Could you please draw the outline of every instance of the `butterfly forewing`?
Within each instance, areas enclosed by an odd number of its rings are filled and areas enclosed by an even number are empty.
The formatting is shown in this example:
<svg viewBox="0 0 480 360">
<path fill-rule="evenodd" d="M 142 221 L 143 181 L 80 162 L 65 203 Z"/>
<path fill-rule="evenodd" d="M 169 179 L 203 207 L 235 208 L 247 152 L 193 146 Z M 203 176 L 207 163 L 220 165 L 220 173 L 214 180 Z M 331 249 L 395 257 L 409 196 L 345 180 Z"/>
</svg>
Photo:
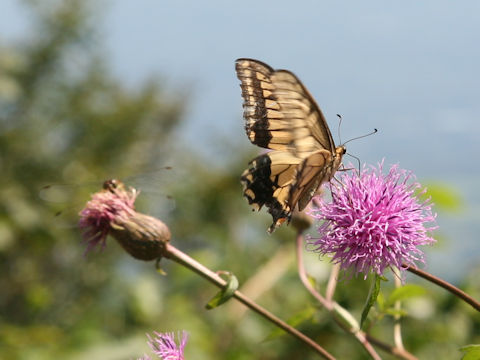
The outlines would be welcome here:
<svg viewBox="0 0 480 360">
<path fill-rule="evenodd" d="M 241 83 L 246 134 L 253 144 L 276 151 L 262 155 L 253 160 L 241 179 L 244 186 L 244 194 L 252 205 L 259 208 L 266 204 L 273 218 L 273 223 L 269 231 L 273 231 L 277 226 L 290 217 L 293 210 L 298 203 L 300 211 L 306 206 L 322 182 L 330 180 L 340 164 L 341 154 L 335 147 L 332 137 L 325 119 L 309 92 L 294 74 L 286 70 L 275 70 L 263 62 L 251 59 L 237 59 L 236 64 L 237 75 Z"/>
<path fill-rule="evenodd" d="M 334 144 L 324 116 L 308 91 L 296 76 L 288 70 L 278 70 L 272 75 L 273 83 L 277 89 L 273 92 L 277 97 L 281 110 L 287 120 L 288 129 L 292 134 L 293 141 L 290 145 L 290 151 L 296 153 L 300 157 L 306 157 L 312 152 L 319 149 L 326 149 L 334 152 Z"/>
<path fill-rule="evenodd" d="M 245 124 L 245 129 L 248 137 L 253 144 L 266 148 L 274 150 L 286 150 L 293 139 L 289 126 L 289 121 L 282 112 L 276 96 L 274 93 L 275 87 L 270 76 L 275 72 L 272 68 L 262 62 L 245 59 L 239 59 L 236 63 L 236 67 L 237 75 L 241 82 L 242 96 L 244 100 L 243 104 Z"/>
</svg>

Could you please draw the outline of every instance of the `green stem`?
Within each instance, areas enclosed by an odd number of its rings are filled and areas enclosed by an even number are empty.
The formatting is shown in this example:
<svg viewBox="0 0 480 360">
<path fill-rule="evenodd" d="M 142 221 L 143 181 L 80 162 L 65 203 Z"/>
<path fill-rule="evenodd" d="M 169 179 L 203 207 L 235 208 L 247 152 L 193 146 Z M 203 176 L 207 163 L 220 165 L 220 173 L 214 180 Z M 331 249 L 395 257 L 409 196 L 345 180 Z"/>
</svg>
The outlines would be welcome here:
<svg viewBox="0 0 480 360">
<path fill-rule="evenodd" d="M 335 320 L 343 329 L 352 334 L 353 334 L 360 343 L 370 355 L 372 359 L 379 360 L 382 359 L 368 341 L 365 333 L 361 331 L 358 323 L 352 315 L 345 309 L 335 302 L 324 298 L 312 285 L 308 279 L 303 260 L 303 236 L 301 231 L 299 231 L 296 238 L 297 269 L 301 281 L 305 287 L 330 313 L 332 313 Z"/>
<path fill-rule="evenodd" d="M 296 240 L 297 264 L 297 269 L 301 280 L 306 289 L 333 315 L 333 318 L 340 327 L 347 332 L 355 336 L 356 338 L 366 350 L 373 359 L 382 359 L 371 345 L 374 344 L 383 350 L 397 357 L 407 360 L 418 360 L 416 357 L 407 351 L 385 343 L 369 335 L 361 330 L 357 321 L 350 312 L 331 299 L 333 292 L 331 288 L 329 296 L 325 298 L 313 287 L 308 278 L 303 262 L 303 237 L 302 232 L 298 232 Z M 334 286 L 329 284 L 329 288 Z"/>
<path fill-rule="evenodd" d="M 397 348 L 402 350 L 406 350 L 403 344 L 401 328 L 401 317 L 399 313 L 401 309 L 401 301 L 397 300 L 394 305 L 395 309 L 397 313 L 394 317 L 394 342 Z M 397 267 L 393 268 L 395 287 L 398 288 L 402 286 L 401 276 Z"/>
</svg>

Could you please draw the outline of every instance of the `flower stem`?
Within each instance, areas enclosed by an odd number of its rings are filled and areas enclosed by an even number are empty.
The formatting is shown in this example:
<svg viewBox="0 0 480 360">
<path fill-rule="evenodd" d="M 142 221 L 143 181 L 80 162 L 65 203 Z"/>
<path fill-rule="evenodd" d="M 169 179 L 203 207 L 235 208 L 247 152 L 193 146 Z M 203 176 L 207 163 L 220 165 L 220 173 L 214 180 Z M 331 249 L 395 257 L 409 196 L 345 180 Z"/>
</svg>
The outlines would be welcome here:
<svg viewBox="0 0 480 360">
<path fill-rule="evenodd" d="M 297 264 L 299 276 L 304 286 L 329 312 L 333 314 L 336 322 L 346 331 L 354 335 L 374 360 L 380 360 L 381 358 L 368 341 L 365 333 L 361 331 L 357 321 L 355 319 L 349 312 L 331 299 L 327 301 L 312 285 L 309 280 L 303 262 L 303 236 L 301 231 L 299 231 L 296 238 L 296 242 Z M 330 290 L 331 292 L 333 297 L 333 290 Z M 331 285 L 329 286 L 333 287 L 335 286 Z"/>
<path fill-rule="evenodd" d="M 397 357 L 407 360 L 417 360 L 419 359 L 412 354 L 405 350 L 403 350 L 385 343 L 367 334 L 367 339 L 373 344 L 377 346 L 387 352 Z"/>
<path fill-rule="evenodd" d="M 463 291 L 451 284 L 446 281 L 416 267 L 405 264 L 401 265 L 407 269 L 407 270 L 445 289 L 461 299 L 470 305 L 479 312 L 480 310 L 480 303 L 472 297 Z"/>
<path fill-rule="evenodd" d="M 340 270 L 340 264 L 334 264 L 332 268 L 326 290 L 326 298 L 329 302 L 333 301 L 333 298 L 337 283 Z"/>
<path fill-rule="evenodd" d="M 313 349 L 325 359 L 335 360 L 335 358 L 318 344 L 308 337 L 283 321 L 267 310 L 257 304 L 237 290 L 232 296 L 255 312 L 271 322 Z M 163 256 L 184 266 L 198 274 L 220 288 L 223 288 L 227 282 L 216 273 L 206 267 L 168 243 L 165 248 Z"/>
<path fill-rule="evenodd" d="M 309 280 L 303 262 L 303 236 L 301 232 L 298 232 L 296 240 L 297 264 L 299 276 L 304 286 L 333 316 L 333 318 L 342 329 L 348 333 L 353 334 L 370 355 L 372 359 L 381 359 L 381 358 L 371 344 L 374 344 L 383 350 L 397 357 L 407 360 L 418 360 L 414 355 L 405 350 L 385 343 L 369 335 L 360 329 L 359 325 L 355 318 L 344 308 L 330 298 L 325 299 L 312 285 Z M 334 285 L 330 283 L 333 280 L 331 275 L 327 291 L 333 296 L 333 291 Z M 338 277 L 338 270 L 334 268 L 331 272 L 335 273 L 334 278 Z"/>
<path fill-rule="evenodd" d="M 327 301 L 314 287 L 309 280 L 304 266 L 303 257 L 303 237 L 301 232 L 297 233 L 296 243 L 297 265 L 297 269 L 300 279 L 304 286 L 319 303 L 329 311 L 333 311 L 333 305 L 331 301 Z"/>
<path fill-rule="evenodd" d="M 401 316 L 397 313 L 394 317 L 394 342 L 397 348 L 401 350 L 405 350 L 405 348 L 403 344 L 401 328 Z M 401 279 L 398 268 L 395 267 L 395 269 L 393 269 L 395 286 L 397 288 L 401 287 L 402 285 Z M 401 301 L 397 300 L 394 305 L 395 310 L 398 312 L 401 310 Z"/>
</svg>

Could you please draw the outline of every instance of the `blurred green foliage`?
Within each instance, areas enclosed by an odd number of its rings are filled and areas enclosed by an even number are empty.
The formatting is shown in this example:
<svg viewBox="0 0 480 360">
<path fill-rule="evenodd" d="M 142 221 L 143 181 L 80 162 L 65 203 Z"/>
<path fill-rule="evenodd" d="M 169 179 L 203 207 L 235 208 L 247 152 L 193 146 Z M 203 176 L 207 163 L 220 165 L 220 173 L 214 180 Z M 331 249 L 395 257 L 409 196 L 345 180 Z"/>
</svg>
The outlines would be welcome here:
<svg viewBox="0 0 480 360">
<path fill-rule="evenodd" d="M 54 214 L 59 206 L 39 197 L 43 185 L 55 183 L 80 184 L 95 180 L 98 188 L 78 187 L 62 199 L 60 207 L 85 203 L 89 192 L 97 190 L 103 179 L 149 173 L 173 163 L 173 172 L 160 172 L 162 191 L 172 195 L 176 206 L 161 217 L 170 227 L 174 244 L 210 268 L 232 271 L 243 285 L 249 279 L 261 290 L 249 295 L 283 319 L 292 319 L 299 328 L 340 359 L 364 359 L 368 356 L 352 337 L 344 334 L 301 286 L 294 265 L 293 229 L 284 227 L 270 237 L 265 234 L 270 218 L 265 214 L 252 214 L 242 196 L 238 178 L 250 156 L 240 151 L 227 168 L 217 168 L 214 159 L 201 159 L 194 148 L 180 147 L 181 133 L 179 129 L 187 100 L 181 91 L 169 89 L 155 79 L 132 90 L 112 75 L 101 49 L 94 24 L 98 13 L 94 3 L 79 0 L 63 2 L 27 2 L 35 18 L 30 37 L 20 44 L 11 44 L 0 49 L 0 230 L 0 359 L 133 359 L 147 351 L 145 332 L 186 330 L 191 334 L 186 351 L 187 359 L 313 359 L 317 357 L 291 337 L 278 335 L 270 324 L 231 301 L 209 312 L 204 305 L 218 291 L 202 279 L 175 264 L 161 262 L 168 275 L 159 276 L 152 263 L 139 262 L 125 254 L 113 240 L 104 251 L 83 255 L 84 249 L 78 229 L 60 226 Z M 459 358 L 459 346 L 480 342 L 479 315 L 444 292 L 427 286 L 427 294 L 405 302 L 408 315 L 404 320 L 404 338 L 407 348 L 421 358 Z M 370 286 L 361 278 L 340 282 L 336 296 L 338 302 L 359 318 Z M 388 342 L 392 341 L 392 318 L 386 317 L 370 329 L 372 334 Z M 145 192 L 140 195 L 138 210 L 155 213 L 163 202 Z M 324 286 L 327 266 L 314 255 L 307 258 L 319 285 Z M 462 285 L 476 298 L 480 297 L 478 274 L 472 274 Z M 267 266 L 274 270 L 278 277 L 260 275 Z M 381 289 L 388 295 L 394 289 L 391 281 Z M 76 219 L 74 211 L 66 222 L 74 224 Z"/>
<path fill-rule="evenodd" d="M 452 212 L 460 212 L 464 207 L 464 203 L 458 191 L 447 184 L 443 183 L 436 182 L 432 182 L 426 185 L 427 191 L 424 195 L 424 197 L 430 197 L 435 205 L 439 209 L 444 210 Z"/>
</svg>

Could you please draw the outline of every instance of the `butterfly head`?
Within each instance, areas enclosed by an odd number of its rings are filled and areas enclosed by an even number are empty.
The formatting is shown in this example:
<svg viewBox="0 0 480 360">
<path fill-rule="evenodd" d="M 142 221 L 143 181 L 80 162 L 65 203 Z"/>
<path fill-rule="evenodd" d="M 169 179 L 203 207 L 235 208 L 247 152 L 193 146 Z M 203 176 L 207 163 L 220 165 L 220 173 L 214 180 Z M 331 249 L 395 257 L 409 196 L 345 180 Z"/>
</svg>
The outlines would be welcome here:
<svg viewBox="0 0 480 360">
<path fill-rule="evenodd" d="M 346 147 L 343 145 L 336 147 L 335 152 L 336 157 L 342 158 L 341 157 L 346 154 Z"/>
<path fill-rule="evenodd" d="M 335 153 L 333 154 L 332 171 L 329 177 L 329 179 L 331 179 L 340 166 L 342 162 L 343 157 L 346 153 L 346 148 L 343 144 L 335 148 Z"/>
</svg>

